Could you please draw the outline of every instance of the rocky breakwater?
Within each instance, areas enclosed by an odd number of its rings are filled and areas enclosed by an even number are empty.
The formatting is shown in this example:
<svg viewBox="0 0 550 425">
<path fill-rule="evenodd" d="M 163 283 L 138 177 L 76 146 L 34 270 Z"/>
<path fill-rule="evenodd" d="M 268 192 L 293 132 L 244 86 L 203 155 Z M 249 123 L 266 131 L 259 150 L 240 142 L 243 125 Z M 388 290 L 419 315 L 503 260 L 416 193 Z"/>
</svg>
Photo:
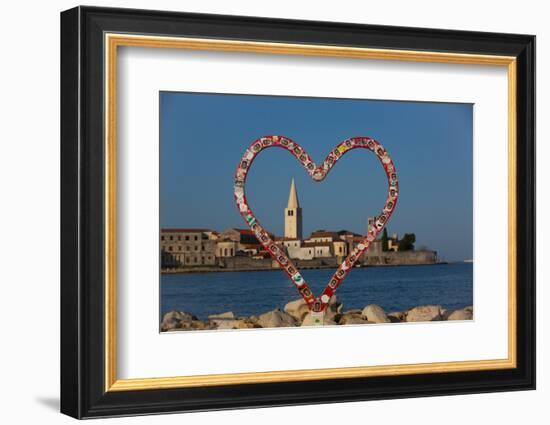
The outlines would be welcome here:
<svg viewBox="0 0 550 425">
<path fill-rule="evenodd" d="M 301 298 L 287 303 L 283 310 L 277 309 L 256 316 L 238 317 L 232 312 L 211 315 L 205 320 L 200 320 L 191 313 L 179 311 L 172 311 L 165 314 L 162 319 L 161 328 L 162 332 L 175 331 L 268 328 L 311 326 L 315 325 L 314 320 L 306 304 Z M 361 309 L 344 310 L 343 305 L 333 296 L 324 317 L 324 325 L 354 325 L 388 323 L 469 320 L 473 320 L 473 307 L 469 306 L 461 309 L 445 309 L 439 305 L 423 305 L 414 307 L 404 311 L 385 312 L 380 306 L 373 304 L 368 305 Z"/>
</svg>

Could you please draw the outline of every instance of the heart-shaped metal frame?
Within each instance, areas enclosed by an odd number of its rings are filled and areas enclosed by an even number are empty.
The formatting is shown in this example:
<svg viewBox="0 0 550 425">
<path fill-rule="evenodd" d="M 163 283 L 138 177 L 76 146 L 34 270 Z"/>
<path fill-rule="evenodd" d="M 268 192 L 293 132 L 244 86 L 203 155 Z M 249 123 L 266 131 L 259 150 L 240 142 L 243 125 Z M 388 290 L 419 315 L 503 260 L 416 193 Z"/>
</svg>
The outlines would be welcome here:
<svg viewBox="0 0 550 425">
<path fill-rule="evenodd" d="M 327 309 L 330 299 L 360 256 L 378 236 L 394 211 L 398 196 L 398 182 L 395 167 L 387 152 L 380 143 L 370 137 L 356 137 L 345 140 L 336 146 L 318 167 L 304 149 L 299 144 L 286 137 L 273 135 L 259 138 L 252 143 L 244 153 L 236 171 L 234 183 L 234 192 L 236 203 L 240 213 L 260 242 L 273 258 L 287 274 L 307 304 L 310 310 L 315 313 L 322 313 Z M 358 148 L 365 148 L 376 154 L 386 173 L 388 184 L 388 195 L 383 209 L 361 240 L 341 264 L 332 277 L 319 298 L 316 298 L 299 271 L 286 254 L 271 238 L 269 233 L 261 226 L 248 204 L 245 194 L 245 184 L 247 175 L 256 156 L 265 149 L 271 147 L 280 147 L 292 153 L 305 168 L 310 176 L 317 182 L 321 182 L 336 163 L 348 151 Z"/>
</svg>

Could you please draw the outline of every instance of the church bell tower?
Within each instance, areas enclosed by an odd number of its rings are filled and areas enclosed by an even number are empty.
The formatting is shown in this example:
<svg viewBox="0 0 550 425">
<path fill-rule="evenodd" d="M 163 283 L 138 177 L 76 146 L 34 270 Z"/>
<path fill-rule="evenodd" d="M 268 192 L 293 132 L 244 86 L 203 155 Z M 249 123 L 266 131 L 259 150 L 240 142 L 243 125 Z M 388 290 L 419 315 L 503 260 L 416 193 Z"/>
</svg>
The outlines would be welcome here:
<svg viewBox="0 0 550 425">
<path fill-rule="evenodd" d="M 302 210 L 300 207 L 296 190 L 294 179 L 292 179 L 288 201 L 288 204 L 284 211 L 285 219 L 285 224 L 284 237 L 289 238 L 302 240 Z"/>
</svg>

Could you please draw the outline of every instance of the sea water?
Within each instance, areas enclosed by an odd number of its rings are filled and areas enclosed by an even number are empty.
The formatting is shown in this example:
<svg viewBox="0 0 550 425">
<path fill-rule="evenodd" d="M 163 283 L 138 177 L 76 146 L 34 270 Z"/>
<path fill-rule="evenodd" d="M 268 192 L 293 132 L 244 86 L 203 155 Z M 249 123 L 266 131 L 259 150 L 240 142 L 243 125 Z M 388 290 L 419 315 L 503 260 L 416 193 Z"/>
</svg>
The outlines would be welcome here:
<svg viewBox="0 0 550 425">
<path fill-rule="evenodd" d="M 437 304 L 449 309 L 462 308 L 473 304 L 473 263 L 451 263 L 447 264 L 404 266 L 393 266 L 354 268 L 348 275 L 336 292 L 337 300 L 343 303 L 344 310 L 363 308 L 369 304 L 377 304 L 387 312 L 402 311 L 415 306 L 427 304 Z M 300 297 L 296 289 L 282 270 L 267 271 L 161 274 L 161 314 L 174 310 L 184 311 L 192 313 L 200 319 L 206 319 L 208 315 L 231 311 L 237 316 L 258 315 L 276 308 L 283 309 L 285 304 Z M 315 294 L 319 296 L 335 270 L 331 269 L 318 269 L 316 270 L 303 270 L 302 274 Z"/>
</svg>

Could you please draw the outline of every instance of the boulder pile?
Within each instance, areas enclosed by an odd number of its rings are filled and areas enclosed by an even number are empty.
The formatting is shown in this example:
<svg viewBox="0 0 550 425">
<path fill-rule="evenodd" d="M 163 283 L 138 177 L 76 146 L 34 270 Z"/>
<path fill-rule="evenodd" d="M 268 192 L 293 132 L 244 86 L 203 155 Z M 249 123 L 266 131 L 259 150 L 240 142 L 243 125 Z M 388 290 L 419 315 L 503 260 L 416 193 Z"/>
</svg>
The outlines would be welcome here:
<svg viewBox="0 0 550 425">
<path fill-rule="evenodd" d="M 170 311 L 164 315 L 160 327 L 162 332 L 199 330 L 269 328 L 309 326 L 316 325 L 318 318 L 311 314 L 304 299 L 297 299 L 286 304 L 282 311 L 278 308 L 258 316 L 238 317 L 232 312 L 209 315 L 207 320 L 200 320 L 190 312 Z M 448 310 L 439 305 L 423 305 L 414 307 L 404 311 L 397 311 L 386 313 L 383 308 L 375 304 L 370 304 L 361 309 L 353 309 L 345 311 L 342 304 L 333 296 L 325 313 L 323 325 L 345 325 L 384 324 L 408 322 L 455 321 L 473 320 L 473 306 L 468 306 L 460 309 Z"/>
</svg>

